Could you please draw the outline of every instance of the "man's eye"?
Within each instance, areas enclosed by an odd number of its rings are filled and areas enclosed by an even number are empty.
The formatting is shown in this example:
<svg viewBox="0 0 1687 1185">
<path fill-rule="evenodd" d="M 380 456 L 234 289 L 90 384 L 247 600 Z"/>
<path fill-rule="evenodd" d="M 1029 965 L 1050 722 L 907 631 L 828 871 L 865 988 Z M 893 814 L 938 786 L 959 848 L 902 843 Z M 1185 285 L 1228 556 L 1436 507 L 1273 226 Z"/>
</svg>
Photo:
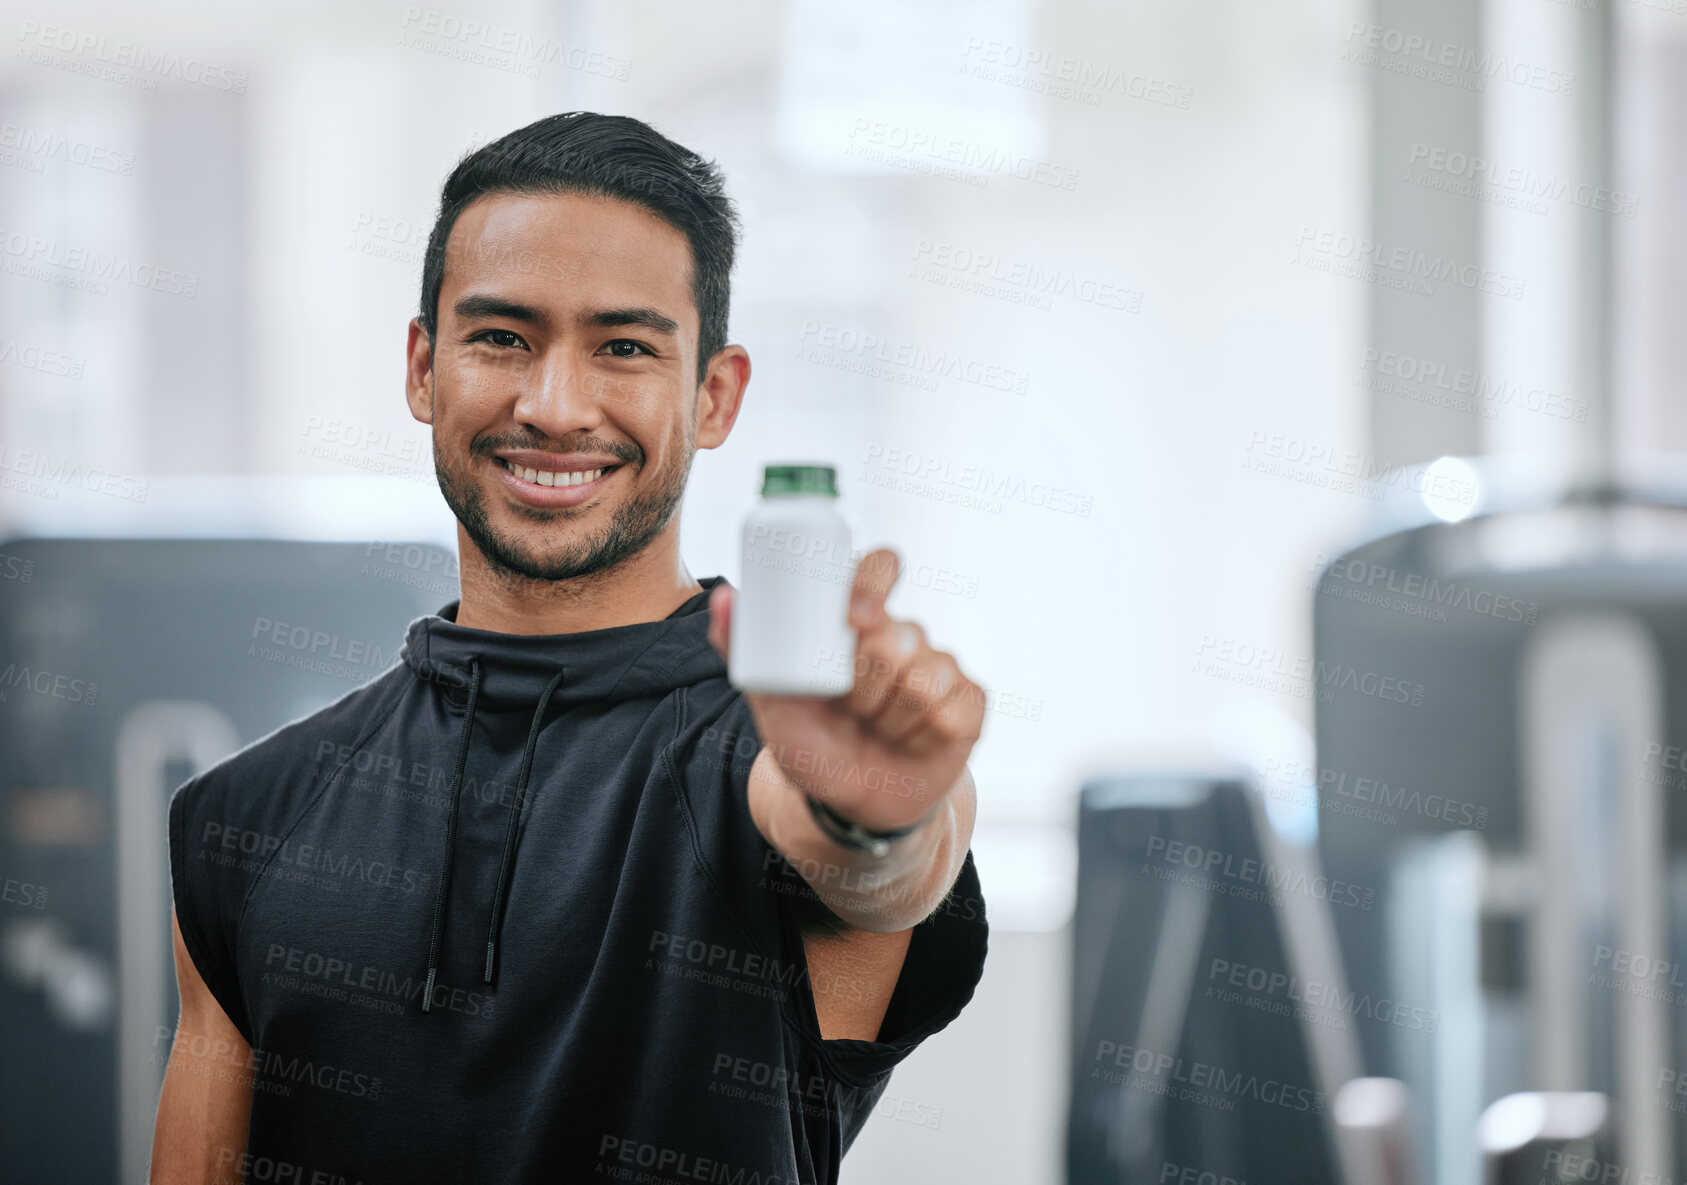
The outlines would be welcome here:
<svg viewBox="0 0 1687 1185">
<path fill-rule="evenodd" d="M 514 332 L 501 329 L 487 329 L 471 335 L 468 341 L 473 342 L 483 341 L 504 348 L 518 348 L 524 346 L 521 338 Z"/>
<path fill-rule="evenodd" d="M 622 357 L 636 357 L 641 352 L 648 355 L 652 353 L 643 344 L 629 339 L 616 339 L 606 344 L 606 348 L 613 356 Z"/>
</svg>

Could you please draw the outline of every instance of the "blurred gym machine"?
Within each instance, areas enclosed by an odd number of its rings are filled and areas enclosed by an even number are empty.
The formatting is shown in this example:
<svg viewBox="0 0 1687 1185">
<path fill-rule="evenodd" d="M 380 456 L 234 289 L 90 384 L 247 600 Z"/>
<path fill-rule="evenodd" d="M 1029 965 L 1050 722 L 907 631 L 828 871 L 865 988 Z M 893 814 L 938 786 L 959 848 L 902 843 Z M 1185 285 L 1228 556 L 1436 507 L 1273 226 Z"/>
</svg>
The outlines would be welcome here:
<svg viewBox="0 0 1687 1185">
<path fill-rule="evenodd" d="M 1257 771 L 1142 774 L 1093 780 L 1081 793 L 1068 1181 L 1072 1183 L 1332 1181 L 1435 1185 L 1596 1180 L 1659 1184 L 1687 1180 L 1687 810 L 1687 736 L 1678 722 L 1687 685 L 1687 487 L 1544 487 L 1492 462 L 1460 461 L 1481 493 L 1473 514 L 1448 522 L 1419 497 L 1389 495 L 1371 539 L 1321 563 L 1312 575 L 1316 762 L 1285 783 Z M 1289 793 L 1315 807 L 1316 841 L 1307 852 L 1277 831 L 1265 806 Z M 1320 1117 L 1234 1094 L 1264 1080 L 1301 1085 L 1328 1104 Z M 1095 1071 L 1130 1045 L 1111 1081 Z"/>
<path fill-rule="evenodd" d="M 1074 917 L 1074 1019 L 1067 1152 L 1068 1180 L 1075 1185 L 1175 1181 L 1261 1185 L 1330 1185 L 1345 1178 L 1331 1115 L 1331 1088 L 1359 1075 L 1357 1047 L 1327 1004 L 1344 993 L 1324 899 L 1333 890 L 1349 903 L 1350 886 L 1335 886 L 1319 873 L 1311 847 L 1286 842 L 1267 821 L 1259 791 L 1246 769 L 1126 773 L 1090 781 L 1080 795 L 1079 888 Z"/>
<path fill-rule="evenodd" d="M 1512 1093 L 1598 1094 L 1610 1101 L 1598 1176 L 1617 1170 L 1625 1181 L 1679 1181 L 1687 1171 L 1679 1080 L 1686 1063 L 1687 823 L 1677 790 L 1687 787 L 1679 706 L 1687 677 L 1687 488 L 1528 488 L 1515 472 L 1468 461 L 1482 500 L 1462 521 L 1436 521 L 1405 496 L 1393 508 L 1411 521 L 1335 558 L 1314 581 L 1314 651 L 1322 668 L 1382 673 L 1423 686 L 1421 706 L 1343 695 L 1317 705 L 1321 861 L 1333 876 L 1367 873 L 1379 881 L 1378 925 L 1335 914 L 1347 976 L 1357 990 L 1394 993 L 1438 1014 L 1435 1034 L 1361 1027 L 1365 1070 L 1404 1081 L 1417 1119 L 1413 1150 L 1435 1185 L 1476 1185 L 1486 1146 L 1474 1118 Z"/>
<path fill-rule="evenodd" d="M 455 556 L 429 544 L 324 543 L 226 538 L 30 538 L 0 542 L 0 883 L 0 1163 L 6 1180 L 144 1183 L 154 1115 L 176 1009 L 165 814 L 169 794 L 187 777 L 234 750 L 360 686 L 396 660 L 407 622 L 456 598 Z"/>
</svg>

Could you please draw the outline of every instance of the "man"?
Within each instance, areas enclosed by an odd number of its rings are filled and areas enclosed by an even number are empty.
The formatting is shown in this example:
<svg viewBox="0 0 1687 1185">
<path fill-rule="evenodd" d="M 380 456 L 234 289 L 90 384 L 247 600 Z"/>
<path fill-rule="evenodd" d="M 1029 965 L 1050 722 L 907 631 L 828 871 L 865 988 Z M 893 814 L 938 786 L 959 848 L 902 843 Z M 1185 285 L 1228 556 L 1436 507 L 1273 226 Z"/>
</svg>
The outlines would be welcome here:
<svg viewBox="0 0 1687 1185">
<path fill-rule="evenodd" d="M 409 625 L 399 663 L 317 713 L 284 726 L 177 788 L 168 813 L 181 1017 L 166 1070 L 152 1158 L 156 1185 L 217 1181 L 518 1182 L 599 1180 L 813 1182 L 836 1180 L 840 1158 L 882 1096 L 893 1065 L 965 1006 L 981 973 L 988 931 L 969 849 L 976 795 L 965 763 L 981 727 L 983 695 L 916 627 L 884 613 L 897 557 L 876 550 L 853 569 L 854 689 L 840 698 L 741 695 L 726 682 L 732 590 L 721 576 L 694 580 L 678 555 L 678 512 L 694 452 L 727 440 L 751 372 L 746 350 L 724 341 L 736 219 L 716 167 L 633 119 L 576 112 L 540 120 L 466 157 L 446 181 L 408 341 L 407 400 L 432 430 L 439 484 L 459 523 L 461 599 Z"/>
</svg>

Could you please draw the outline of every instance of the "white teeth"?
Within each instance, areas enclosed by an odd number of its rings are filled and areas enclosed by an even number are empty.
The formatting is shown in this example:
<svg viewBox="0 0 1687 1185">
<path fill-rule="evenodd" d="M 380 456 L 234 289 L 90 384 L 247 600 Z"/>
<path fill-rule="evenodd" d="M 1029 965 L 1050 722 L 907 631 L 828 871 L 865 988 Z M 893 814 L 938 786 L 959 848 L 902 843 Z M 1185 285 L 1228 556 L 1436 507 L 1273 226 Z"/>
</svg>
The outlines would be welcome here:
<svg viewBox="0 0 1687 1185">
<path fill-rule="evenodd" d="M 568 486 L 584 484 L 597 479 L 605 472 L 604 468 L 581 472 L 565 472 L 543 471 L 511 465 L 506 462 L 507 467 L 515 474 L 528 482 L 545 486 Z"/>
</svg>

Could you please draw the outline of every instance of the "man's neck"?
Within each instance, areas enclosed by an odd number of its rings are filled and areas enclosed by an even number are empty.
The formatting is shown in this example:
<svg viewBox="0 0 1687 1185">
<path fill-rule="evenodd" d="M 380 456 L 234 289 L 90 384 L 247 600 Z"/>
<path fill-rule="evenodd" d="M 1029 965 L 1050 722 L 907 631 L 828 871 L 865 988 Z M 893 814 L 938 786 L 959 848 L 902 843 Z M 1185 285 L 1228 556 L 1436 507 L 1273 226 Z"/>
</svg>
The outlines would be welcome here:
<svg viewBox="0 0 1687 1185">
<path fill-rule="evenodd" d="M 461 597 L 456 619 L 459 626 L 523 636 L 574 633 L 661 620 L 703 589 L 680 560 L 675 530 L 664 531 L 640 553 L 609 570 L 562 581 L 532 581 L 495 572 L 459 525 Z"/>
</svg>

